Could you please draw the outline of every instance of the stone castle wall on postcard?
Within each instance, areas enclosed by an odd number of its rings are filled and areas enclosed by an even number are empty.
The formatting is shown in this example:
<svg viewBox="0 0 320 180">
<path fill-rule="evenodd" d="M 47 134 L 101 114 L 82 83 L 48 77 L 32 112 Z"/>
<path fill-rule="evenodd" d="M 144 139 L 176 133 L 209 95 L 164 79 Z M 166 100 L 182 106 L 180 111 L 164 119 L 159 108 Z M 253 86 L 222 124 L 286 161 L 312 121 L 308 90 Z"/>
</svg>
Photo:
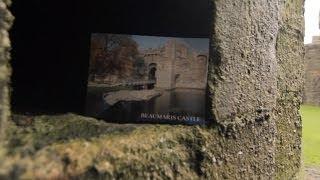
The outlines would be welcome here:
<svg viewBox="0 0 320 180">
<path fill-rule="evenodd" d="M 152 71 L 153 68 L 156 68 L 156 82 L 155 87 L 158 88 L 168 89 L 181 88 L 187 88 L 204 89 L 206 88 L 207 74 L 208 58 L 208 54 L 204 54 L 200 52 L 195 51 L 185 43 L 181 41 L 177 40 L 169 40 L 164 46 L 159 48 L 147 50 L 141 54 L 144 58 L 148 68 L 148 71 Z"/>
</svg>

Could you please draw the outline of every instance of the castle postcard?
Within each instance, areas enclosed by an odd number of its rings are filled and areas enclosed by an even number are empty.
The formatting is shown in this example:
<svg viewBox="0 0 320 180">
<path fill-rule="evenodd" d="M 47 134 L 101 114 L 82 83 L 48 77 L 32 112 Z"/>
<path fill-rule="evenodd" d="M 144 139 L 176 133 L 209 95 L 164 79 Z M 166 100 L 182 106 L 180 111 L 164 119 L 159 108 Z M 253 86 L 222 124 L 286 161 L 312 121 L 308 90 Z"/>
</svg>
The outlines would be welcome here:
<svg viewBox="0 0 320 180">
<path fill-rule="evenodd" d="M 158 37 L 154 36 L 123 35 L 113 34 L 95 33 L 91 35 L 91 45 L 90 62 L 87 95 L 86 110 L 87 115 L 107 121 L 121 123 L 157 123 L 180 124 L 194 125 L 206 123 L 205 117 L 206 111 L 206 96 L 208 63 L 209 39 L 199 38 Z"/>
</svg>

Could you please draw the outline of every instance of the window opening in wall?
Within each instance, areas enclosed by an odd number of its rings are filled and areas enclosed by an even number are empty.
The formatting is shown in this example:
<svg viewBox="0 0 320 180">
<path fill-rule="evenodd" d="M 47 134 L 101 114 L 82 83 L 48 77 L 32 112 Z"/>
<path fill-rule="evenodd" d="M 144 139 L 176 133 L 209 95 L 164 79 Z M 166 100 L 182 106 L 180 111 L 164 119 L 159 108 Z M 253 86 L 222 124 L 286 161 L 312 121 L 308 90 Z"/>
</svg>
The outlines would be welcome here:
<svg viewBox="0 0 320 180">
<path fill-rule="evenodd" d="M 53 1 L 43 1 L 33 0 L 27 1 L 13 0 L 11 10 L 16 19 L 10 34 L 12 42 L 12 66 L 13 70 L 12 81 L 12 107 L 15 112 L 22 112 L 48 114 L 70 112 L 85 114 L 85 107 L 87 92 L 87 84 L 89 68 L 90 50 L 91 34 L 96 32 L 109 33 L 147 35 L 168 37 L 209 38 L 210 13 L 209 2 L 205 0 L 197 1 L 170 0 L 156 1 L 140 0 L 134 3 L 128 0 L 117 1 L 119 0 L 102 1 L 98 0 L 75 2 L 71 1 L 65 2 L 63 6 L 59 6 Z M 157 75 L 161 66 L 151 69 L 150 76 L 157 81 L 154 86 L 159 82 Z M 88 78 L 92 80 L 101 78 L 101 73 Z M 103 48 L 95 55 L 103 58 Z M 156 55 L 150 55 L 153 59 Z M 159 51 L 164 52 L 165 48 Z"/>
</svg>

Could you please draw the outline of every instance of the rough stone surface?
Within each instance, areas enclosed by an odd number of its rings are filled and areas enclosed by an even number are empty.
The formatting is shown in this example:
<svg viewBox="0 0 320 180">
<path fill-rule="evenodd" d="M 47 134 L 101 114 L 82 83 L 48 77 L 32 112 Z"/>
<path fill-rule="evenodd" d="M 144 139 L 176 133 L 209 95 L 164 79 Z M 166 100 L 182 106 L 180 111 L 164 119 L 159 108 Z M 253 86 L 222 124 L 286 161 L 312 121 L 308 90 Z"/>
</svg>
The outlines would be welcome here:
<svg viewBox="0 0 320 180">
<path fill-rule="evenodd" d="M 300 167 L 301 159 L 301 146 L 302 126 L 301 117 L 299 111 L 302 100 L 304 76 L 304 46 L 303 42 L 304 34 L 304 29 L 303 8 L 304 0 L 297 0 L 293 1 L 285 1 L 281 2 L 281 13 L 280 26 L 277 41 L 277 85 L 278 89 L 277 98 L 277 104 L 275 108 L 276 115 L 277 140 L 276 163 L 277 179 L 287 179 L 296 173 Z"/>
<path fill-rule="evenodd" d="M 215 120 L 219 123 L 226 126 L 242 123 L 254 122 L 257 118 L 262 120 L 270 120 L 272 124 L 275 120 L 272 112 L 276 102 L 277 82 L 276 75 L 277 68 L 276 49 L 276 42 L 278 30 L 279 14 L 279 10 L 280 6 L 278 0 L 264 1 L 251 1 L 249 0 L 236 2 L 232 0 L 217 0 L 213 2 L 215 7 L 214 12 L 214 22 L 212 50 L 211 58 L 212 62 L 209 72 L 209 84 L 212 100 L 212 109 Z"/>
<path fill-rule="evenodd" d="M 12 21 L 13 17 L 12 16 L 8 10 L 7 7 L 10 3 L 10 1 L 3 1 L 1 0 L 0 3 L 0 140 L 3 135 L 3 131 L 6 127 L 7 121 L 10 115 L 9 102 L 9 88 L 8 84 L 10 75 L 10 69 L 8 63 L 10 56 L 9 49 L 10 51 L 10 42 L 8 32 L 8 30 L 11 26 Z"/>
<path fill-rule="evenodd" d="M 237 136 L 241 134 L 245 134 L 246 140 L 242 143 L 242 147 L 235 147 L 238 151 L 248 155 L 244 161 L 239 164 L 239 159 L 233 153 L 227 154 L 230 164 L 237 164 L 238 168 L 231 169 L 235 175 L 230 178 L 238 178 L 253 177 L 257 175 L 261 178 L 268 178 L 276 176 L 276 130 L 274 110 L 276 105 L 277 89 L 277 68 L 276 45 L 279 28 L 280 10 L 280 5 L 278 0 L 264 1 L 257 1 L 249 0 L 236 2 L 232 0 L 217 0 L 213 2 L 213 26 L 211 54 L 211 63 L 209 69 L 209 90 L 211 99 L 212 113 L 213 118 L 218 124 L 226 129 L 233 136 Z M 246 174 L 243 177 L 237 176 L 242 173 Z M 259 158 L 248 158 L 257 156 L 258 154 Z M 233 129 L 240 129 L 234 132 Z M 237 142 L 235 139 L 233 143 Z"/>
<path fill-rule="evenodd" d="M 210 110 L 214 123 L 208 127 L 156 125 L 121 125 L 109 124 L 93 119 L 70 114 L 58 116 L 14 116 L 15 125 L 8 126 L 4 146 L 0 146 L 0 179 L 191 179 L 292 179 L 299 173 L 301 146 L 301 119 L 299 113 L 303 84 L 303 0 L 287 1 L 271 0 L 267 1 L 245 0 L 241 1 L 227 0 L 212 0 L 212 36 L 209 73 L 209 82 Z M 8 60 L 8 45 L 0 54 Z M 6 100 L 2 107 L 6 107 L 8 98 L 6 93 L 0 100 Z M 5 12 L 5 6 L 0 6 L 0 12 Z M 0 23 L 6 22 L 1 15 Z"/>
<path fill-rule="evenodd" d="M 270 141 L 269 151 L 272 161 L 260 161 L 255 164 L 259 173 L 280 178 L 293 178 L 300 167 L 301 139 L 301 121 L 299 110 L 301 102 L 303 83 L 303 4 L 303 0 L 293 1 L 245 1 L 235 2 L 231 0 L 224 1 L 216 0 L 214 3 L 211 63 L 209 70 L 209 86 L 213 119 L 221 126 L 229 128 L 238 126 L 245 127 L 251 124 L 255 129 L 257 124 L 262 122 L 270 125 L 263 131 L 268 131 L 265 136 L 253 132 L 251 140 L 259 137 L 259 143 Z M 260 156 L 268 156 L 265 150 Z M 265 171 L 266 166 L 270 167 L 269 171 Z"/>
<path fill-rule="evenodd" d="M 252 124 L 245 127 L 238 127 L 232 130 L 223 130 L 216 127 L 181 126 L 159 125 L 118 125 L 105 123 L 89 118 L 68 114 L 70 115 L 29 117 L 15 116 L 14 121 L 19 126 L 12 126 L 8 131 L 8 135 L 6 149 L 0 148 L 0 173 L 0 178 L 23 179 L 69 179 L 73 178 L 82 179 L 210 179 L 244 179 L 248 178 L 257 179 L 265 179 L 272 178 L 274 174 L 273 141 L 269 139 L 269 123 Z M 261 167 L 261 164 L 269 164 L 270 166 Z M 259 133 L 261 137 L 255 136 Z M 1 154 L 8 154 L 2 157 Z M 265 141 L 260 141 L 262 137 Z"/>
</svg>

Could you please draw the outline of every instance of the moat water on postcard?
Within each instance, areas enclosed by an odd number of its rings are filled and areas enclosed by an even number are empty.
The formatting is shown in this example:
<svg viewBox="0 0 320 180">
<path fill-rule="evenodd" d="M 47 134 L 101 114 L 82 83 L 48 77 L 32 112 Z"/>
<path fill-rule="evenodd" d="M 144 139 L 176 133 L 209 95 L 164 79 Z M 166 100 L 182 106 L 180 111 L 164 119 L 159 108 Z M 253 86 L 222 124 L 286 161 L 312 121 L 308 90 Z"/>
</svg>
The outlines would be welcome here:
<svg viewBox="0 0 320 180">
<path fill-rule="evenodd" d="M 113 122 L 122 123 L 132 122 L 141 123 L 145 122 L 150 123 L 161 123 L 184 124 L 205 124 L 205 90 L 189 89 L 178 89 L 167 91 L 161 91 L 161 94 L 148 100 L 136 101 L 119 101 L 112 105 L 108 104 L 104 96 L 104 91 L 100 89 L 99 91 L 88 88 L 87 104 L 87 115 Z M 148 115 L 150 117 L 141 118 L 141 114 Z M 160 117 L 154 117 L 154 115 L 160 115 Z M 169 114 L 171 117 L 167 118 Z"/>
</svg>

